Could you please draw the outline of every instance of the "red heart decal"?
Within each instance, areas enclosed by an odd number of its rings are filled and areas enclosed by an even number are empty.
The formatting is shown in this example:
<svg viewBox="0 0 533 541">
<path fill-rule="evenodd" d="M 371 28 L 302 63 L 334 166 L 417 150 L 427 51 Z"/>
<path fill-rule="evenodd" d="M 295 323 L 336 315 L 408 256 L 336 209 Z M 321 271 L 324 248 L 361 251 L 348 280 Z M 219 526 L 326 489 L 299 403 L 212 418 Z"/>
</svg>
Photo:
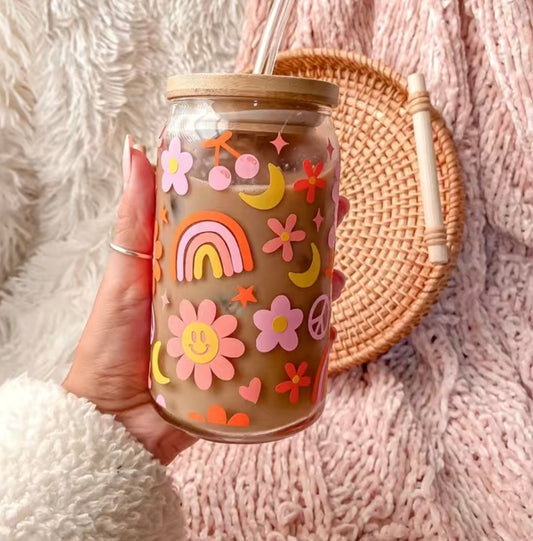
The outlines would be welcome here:
<svg viewBox="0 0 533 541">
<path fill-rule="evenodd" d="M 239 386 L 239 393 L 242 398 L 255 404 L 257 404 L 261 390 L 261 381 L 258 377 L 254 377 L 250 382 L 248 386 Z"/>
</svg>

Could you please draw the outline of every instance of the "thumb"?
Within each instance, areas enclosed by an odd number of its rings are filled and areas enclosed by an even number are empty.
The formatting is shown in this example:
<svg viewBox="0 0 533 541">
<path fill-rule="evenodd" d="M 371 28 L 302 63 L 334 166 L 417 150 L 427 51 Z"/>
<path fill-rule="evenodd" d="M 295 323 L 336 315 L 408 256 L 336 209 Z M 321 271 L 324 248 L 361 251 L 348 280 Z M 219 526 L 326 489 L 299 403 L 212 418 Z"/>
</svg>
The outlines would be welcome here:
<svg viewBox="0 0 533 541">
<path fill-rule="evenodd" d="M 155 180 L 152 166 L 143 152 L 134 148 L 132 138 L 128 135 L 125 140 L 123 156 L 123 163 L 124 191 L 120 202 L 113 240 L 113 244 L 122 248 L 151 256 L 153 244 L 154 212 L 155 202 Z M 115 294 L 125 294 L 137 301 L 149 299 L 151 294 L 152 258 L 139 258 L 112 250 L 104 278 L 104 285 L 113 289 Z"/>
<path fill-rule="evenodd" d="M 103 390 L 101 382 L 109 382 L 109 372 L 117 371 L 116 362 L 125 361 L 120 370 L 121 375 L 133 375 L 138 388 L 144 388 L 147 380 L 143 370 L 138 367 L 148 365 L 152 266 L 152 258 L 144 259 L 110 250 L 108 264 L 91 313 L 79 343 L 69 378 L 70 390 L 76 394 L 90 398 L 102 392 L 108 406 L 110 400 L 115 400 L 121 388 L 110 386 Z M 125 142 L 123 160 L 124 184 L 113 241 L 115 245 L 147 255 L 152 253 L 155 196 L 153 168 L 143 152 L 134 149 L 129 135 Z M 91 381 L 98 381 L 100 386 L 91 385 Z M 74 377 L 77 370 L 83 377 Z"/>
</svg>

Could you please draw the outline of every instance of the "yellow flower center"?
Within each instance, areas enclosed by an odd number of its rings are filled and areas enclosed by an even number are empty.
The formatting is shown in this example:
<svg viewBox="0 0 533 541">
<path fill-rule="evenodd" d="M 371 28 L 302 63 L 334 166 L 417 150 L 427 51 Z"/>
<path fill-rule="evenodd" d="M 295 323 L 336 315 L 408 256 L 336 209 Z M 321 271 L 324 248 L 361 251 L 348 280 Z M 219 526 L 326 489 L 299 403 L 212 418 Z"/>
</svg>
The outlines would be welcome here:
<svg viewBox="0 0 533 541">
<path fill-rule="evenodd" d="M 298 384 L 300 380 L 300 377 L 297 375 L 292 378 L 292 382 L 295 384 Z"/>
<path fill-rule="evenodd" d="M 204 323 L 199 321 L 188 324 L 185 328 L 182 335 L 182 348 L 187 357 L 197 364 L 205 364 L 210 362 L 215 358 L 218 353 L 219 347 L 219 339 L 217 334 L 211 327 Z"/>
<path fill-rule="evenodd" d="M 288 323 L 286 318 L 282 316 L 278 316 L 273 320 L 272 325 L 272 327 L 275 332 L 282 333 L 287 329 Z"/>
<path fill-rule="evenodd" d="M 171 157 L 168 164 L 169 172 L 173 174 L 177 172 L 179 168 L 179 163 L 176 157 Z"/>
<path fill-rule="evenodd" d="M 286 242 L 290 240 L 290 234 L 287 232 L 283 232 L 280 237 L 280 239 L 284 242 Z"/>
<path fill-rule="evenodd" d="M 311 176 L 308 180 L 310 185 L 315 185 L 317 180 L 315 176 Z"/>
</svg>

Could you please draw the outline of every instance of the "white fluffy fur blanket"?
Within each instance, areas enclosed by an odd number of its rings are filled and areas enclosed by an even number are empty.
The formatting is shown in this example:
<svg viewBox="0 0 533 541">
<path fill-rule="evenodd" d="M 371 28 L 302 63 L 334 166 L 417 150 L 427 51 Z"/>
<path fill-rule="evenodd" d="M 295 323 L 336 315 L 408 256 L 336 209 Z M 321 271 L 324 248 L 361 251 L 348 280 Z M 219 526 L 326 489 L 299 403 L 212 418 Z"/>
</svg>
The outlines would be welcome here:
<svg viewBox="0 0 533 541">
<path fill-rule="evenodd" d="M 108 253 L 107 243 L 122 186 L 120 166 L 121 149 L 125 133 L 131 133 L 135 140 L 153 148 L 168 113 L 164 92 L 167 75 L 196 71 L 233 71 L 243 20 L 243 0 L 117 0 L 93 1 L 75 0 L 0 0 L 0 380 L 26 371 L 35 377 L 59 379 L 64 375 L 91 306 Z"/>
</svg>

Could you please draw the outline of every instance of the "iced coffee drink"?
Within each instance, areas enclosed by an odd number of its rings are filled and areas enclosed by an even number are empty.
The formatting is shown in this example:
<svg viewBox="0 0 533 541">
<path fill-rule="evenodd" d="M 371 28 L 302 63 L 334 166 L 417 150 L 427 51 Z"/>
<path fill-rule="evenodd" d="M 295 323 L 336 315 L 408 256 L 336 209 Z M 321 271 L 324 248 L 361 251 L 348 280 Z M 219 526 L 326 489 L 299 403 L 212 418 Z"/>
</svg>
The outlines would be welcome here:
<svg viewBox="0 0 533 541">
<path fill-rule="evenodd" d="M 150 383 L 152 395 L 160 414 L 177 426 L 197 436 L 222 442 L 259 442 L 277 439 L 309 426 L 320 414 L 324 406 L 330 339 L 331 289 L 339 176 L 339 150 L 331 118 L 331 108 L 336 103 L 336 87 L 324 82 L 273 76 L 215 75 L 170 78 L 168 94 L 172 101 L 172 114 L 159 139 L 157 170 Z"/>
</svg>

